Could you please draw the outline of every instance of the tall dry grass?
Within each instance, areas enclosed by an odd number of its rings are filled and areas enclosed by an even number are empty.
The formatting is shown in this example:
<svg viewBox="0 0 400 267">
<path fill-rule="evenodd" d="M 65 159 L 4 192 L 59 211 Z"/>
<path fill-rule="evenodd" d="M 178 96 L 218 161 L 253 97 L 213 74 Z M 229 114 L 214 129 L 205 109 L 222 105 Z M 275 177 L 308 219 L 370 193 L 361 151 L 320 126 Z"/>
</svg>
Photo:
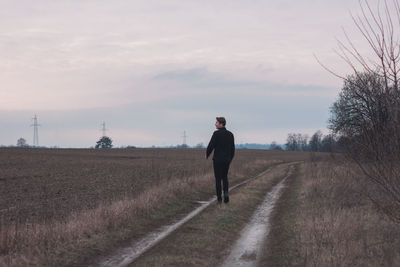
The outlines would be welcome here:
<svg viewBox="0 0 400 267">
<path fill-rule="evenodd" d="M 301 260 L 295 265 L 316 266 L 397 266 L 400 261 L 400 226 L 390 220 L 374 206 L 368 198 L 366 193 L 371 187 L 356 166 L 347 162 L 335 160 L 328 161 L 315 159 L 304 164 L 301 173 L 302 178 L 301 201 L 301 211 L 297 220 L 299 237 Z"/>
<path fill-rule="evenodd" d="M 209 183 L 212 178 L 211 175 L 189 177 L 185 182 L 177 179 L 162 183 L 157 187 L 151 187 L 140 194 L 135 198 L 128 198 L 116 201 L 108 204 L 104 203 L 93 209 L 73 212 L 63 221 L 54 220 L 46 223 L 28 224 L 23 225 L 18 223 L 3 226 L 0 230 L 1 250 L 4 255 L 0 257 L 0 265 L 21 266 L 34 263 L 46 262 L 49 251 L 57 247 L 70 247 L 77 246 L 87 238 L 131 223 L 143 215 L 152 212 L 161 203 L 172 201 L 184 193 L 189 193 Z"/>
<path fill-rule="evenodd" d="M 162 151 L 158 158 L 154 155 L 149 158 L 150 162 L 147 166 L 148 170 L 141 166 L 143 170 L 154 176 L 150 181 L 134 194 L 124 194 L 119 198 L 106 198 L 102 201 L 98 200 L 98 204 L 94 208 L 72 209 L 66 208 L 70 211 L 66 216 L 58 217 L 50 217 L 45 220 L 23 220 L 16 215 L 21 213 L 11 213 L 15 216 L 13 220 L 2 215 L 0 223 L 0 266 L 53 265 L 66 250 L 77 249 L 82 246 L 88 246 L 97 238 L 101 239 L 108 232 L 128 226 L 134 226 L 136 221 L 145 215 L 150 214 L 158 209 L 161 204 L 175 201 L 185 196 L 190 195 L 200 190 L 210 190 L 210 197 L 214 192 L 214 180 L 210 162 L 193 160 L 187 160 L 203 156 L 204 151 L 184 151 L 179 153 L 193 153 L 178 159 L 175 151 Z M 276 162 L 270 155 L 257 152 L 243 151 L 239 152 L 230 172 L 231 181 L 243 179 L 250 174 Z M 156 174 L 163 174 L 163 167 L 169 166 L 169 162 L 175 166 L 174 175 L 167 174 L 167 179 Z M 110 176 L 115 172 L 121 172 L 107 166 Z M 85 201 L 85 196 L 77 195 L 77 201 L 81 200 Z M 93 184 L 100 187 L 108 185 L 108 183 L 104 185 Z M 119 187 L 126 180 L 121 180 Z M 117 160 L 111 155 L 112 161 Z M 114 156 L 122 157 L 119 154 Z"/>
</svg>

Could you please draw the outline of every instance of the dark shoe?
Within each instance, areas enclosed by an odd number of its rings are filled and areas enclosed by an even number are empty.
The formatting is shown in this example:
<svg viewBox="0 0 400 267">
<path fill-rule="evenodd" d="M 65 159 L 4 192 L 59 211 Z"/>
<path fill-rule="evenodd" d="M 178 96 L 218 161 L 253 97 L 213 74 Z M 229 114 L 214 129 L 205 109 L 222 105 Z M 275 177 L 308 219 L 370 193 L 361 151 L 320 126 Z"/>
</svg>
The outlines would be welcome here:
<svg viewBox="0 0 400 267">
<path fill-rule="evenodd" d="M 220 204 L 222 203 L 222 199 L 217 199 L 219 205 Z"/>
<path fill-rule="evenodd" d="M 224 203 L 228 203 L 229 201 L 229 196 L 225 196 L 227 197 L 224 197 Z"/>
</svg>

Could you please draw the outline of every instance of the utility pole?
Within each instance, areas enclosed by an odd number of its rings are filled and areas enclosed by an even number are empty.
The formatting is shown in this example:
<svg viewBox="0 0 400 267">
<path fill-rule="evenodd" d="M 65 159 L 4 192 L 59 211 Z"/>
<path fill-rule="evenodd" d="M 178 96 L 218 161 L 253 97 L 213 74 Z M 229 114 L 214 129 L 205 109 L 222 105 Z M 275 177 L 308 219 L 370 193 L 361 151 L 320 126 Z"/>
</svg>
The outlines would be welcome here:
<svg viewBox="0 0 400 267">
<path fill-rule="evenodd" d="M 33 142 L 33 146 L 39 146 L 38 128 L 38 127 L 42 125 L 38 124 L 37 116 L 35 113 L 34 119 L 33 117 L 34 123 L 30 126 L 32 127 L 33 125 L 34 129 Z"/>
<path fill-rule="evenodd" d="M 186 138 L 189 136 L 186 135 L 186 131 L 184 131 L 182 138 L 183 136 L 183 146 L 187 146 L 186 142 Z"/>
<path fill-rule="evenodd" d="M 102 129 L 102 136 L 106 136 L 106 130 L 107 132 L 106 126 L 104 120 L 102 124 L 101 123 Z"/>
</svg>

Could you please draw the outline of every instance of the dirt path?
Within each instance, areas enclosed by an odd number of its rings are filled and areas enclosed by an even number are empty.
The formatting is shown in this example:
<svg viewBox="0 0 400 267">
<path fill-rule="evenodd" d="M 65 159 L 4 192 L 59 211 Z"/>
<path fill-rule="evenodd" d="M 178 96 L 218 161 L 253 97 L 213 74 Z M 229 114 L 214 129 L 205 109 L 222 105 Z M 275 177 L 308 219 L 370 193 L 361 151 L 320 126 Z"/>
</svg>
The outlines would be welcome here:
<svg viewBox="0 0 400 267">
<path fill-rule="evenodd" d="M 141 239 L 139 240 L 134 240 L 129 246 L 119 249 L 115 251 L 111 254 L 106 257 L 100 259 L 93 264 L 88 266 L 104 266 L 102 267 L 111 266 L 126 266 L 130 264 L 137 258 L 145 252 L 154 246 L 177 229 L 197 215 L 211 204 L 216 201 L 216 197 L 214 197 L 207 201 L 203 201 L 197 202 L 201 205 L 188 214 L 183 218 L 171 224 L 162 227 L 150 233 Z M 248 179 L 230 188 L 230 190 L 234 190 L 236 188 L 248 183 L 253 180 L 259 177 L 264 175 L 270 171 L 272 167 L 254 177 Z"/>
<path fill-rule="evenodd" d="M 269 217 L 276 203 L 280 196 L 286 180 L 291 174 L 293 170 L 293 166 L 291 166 L 286 177 L 284 178 L 268 193 L 263 202 L 257 209 L 253 215 L 250 222 L 243 230 L 240 237 L 233 247 L 230 254 L 222 265 L 223 267 L 242 266 L 256 266 L 259 259 L 261 249 L 265 238 L 268 234 L 269 230 Z"/>
</svg>

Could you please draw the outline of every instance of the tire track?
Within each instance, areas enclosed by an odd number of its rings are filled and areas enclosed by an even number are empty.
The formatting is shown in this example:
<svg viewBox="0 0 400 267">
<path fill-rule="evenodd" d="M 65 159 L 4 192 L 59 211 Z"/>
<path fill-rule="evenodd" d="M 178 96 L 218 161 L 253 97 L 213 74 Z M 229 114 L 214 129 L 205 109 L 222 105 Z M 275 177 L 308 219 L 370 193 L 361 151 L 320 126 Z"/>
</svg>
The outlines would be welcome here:
<svg viewBox="0 0 400 267">
<path fill-rule="evenodd" d="M 211 204 L 216 201 L 216 196 L 206 201 L 199 201 L 200 206 L 195 209 L 188 214 L 183 218 L 171 224 L 163 226 L 148 234 L 144 237 L 142 239 L 133 241 L 129 246 L 119 249 L 115 251 L 109 255 L 100 259 L 95 264 L 87 265 L 90 266 L 98 266 L 107 267 L 116 266 L 121 267 L 126 266 L 130 264 L 141 255 L 164 239 L 165 238 L 181 226 L 190 220 L 201 212 Z M 266 174 L 272 170 L 271 169 L 281 164 L 278 164 L 270 167 L 266 170 L 257 175 L 231 187 L 229 191 L 233 190 L 250 182 Z"/>
<path fill-rule="evenodd" d="M 291 165 L 286 176 L 276 185 L 272 189 L 266 196 L 263 202 L 254 213 L 250 221 L 242 231 L 240 237 L 233 246 L 231 252 L 222 265 L 222 267 L 245 266 L 256 266 L 265 238 L 268 234 L 269 230 L 269 217 L 275 205 L 281 194 L 283 188 L 284 188 L 286 179 L 293 173 L 293 165 Z"/>
</svg>

